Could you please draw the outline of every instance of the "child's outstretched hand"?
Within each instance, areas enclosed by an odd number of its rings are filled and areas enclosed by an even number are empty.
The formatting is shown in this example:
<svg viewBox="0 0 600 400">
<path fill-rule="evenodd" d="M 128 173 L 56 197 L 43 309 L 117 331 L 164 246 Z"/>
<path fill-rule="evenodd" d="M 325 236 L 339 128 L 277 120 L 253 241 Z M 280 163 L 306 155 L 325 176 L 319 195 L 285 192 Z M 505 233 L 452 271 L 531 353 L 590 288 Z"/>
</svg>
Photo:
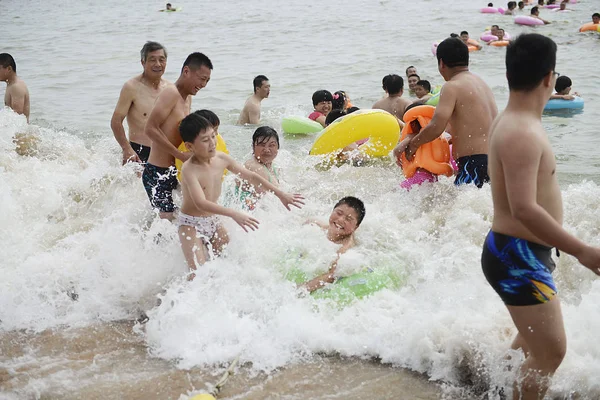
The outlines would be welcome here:
<svg viewBox="0 0 600 400">
<path fill-rule="evenodd" d="M 285 206 L 288 211 L 291 211 L 290 205 L 295 206 L 295 207 L 300 209 L 305 204 L 304 202 L 304 198 L 302 195 L 298 194 L 292 194 L 284 192 L 283 192 L 278 196 L 283 205 Z"/>
<path fill-rule="evenodd" d="M 248 232 L 248 228 L 253 231 L 259 228 L 259 221 L 252 217 L 244 213 L 240 212 L 236 212 L 232 217 L 237 224 L 242 227 L 245 232 Z"/>
</svg>

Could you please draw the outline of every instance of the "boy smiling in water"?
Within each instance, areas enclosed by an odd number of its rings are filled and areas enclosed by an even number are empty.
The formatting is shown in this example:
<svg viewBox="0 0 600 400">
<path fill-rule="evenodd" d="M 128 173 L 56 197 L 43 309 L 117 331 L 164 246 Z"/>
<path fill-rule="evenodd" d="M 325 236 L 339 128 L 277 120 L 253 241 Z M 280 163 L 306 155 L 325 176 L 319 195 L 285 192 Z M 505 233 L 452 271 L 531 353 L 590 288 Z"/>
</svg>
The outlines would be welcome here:
<svg viewBox="0 0 600 400">
<path fill-rule="evenodd" d="M 231 218 L 246 231 L 257 229 L 260 222 L 244 213 L 218 205 L 217 201 L 221 193 L 221 179 L 225 168 L 258 187 L 263 187 L 277 196 L 288 210 L 293 206 L 299 208 L 304 204 L 302 195 L 285 193 L 259 175 L 246 169 L 227 154 L 216 150 L 216 133 L 209 121 L 194 112 L 183 119 L 179 128 L 181 136 L 192 156 L 183 165 L 181 171 L 181 179 L 183 199 L 181 210 L 178 216 L 179 233 L 183 253 L 190 270 L 195 272 L 196 268 L 220 253 L 229 240 L 227 233 L 217 215 L 223 215 Z M 189 279 L 193 279 L 195 275 L 191 273 Z"/>
<path fill-rule="evenodd" d="M 336 278 L 336 270 L 340 255 L 356 245 L 354 234 L 363 220 L 365 215 L 365 210 L 364 203 L 356 197 L 349 196 L 343 198 L 336 203 L 327 223 L 309 219 L 308 223 L 313 223 L 326 230 L 327 239 L 334 243 L 341 245 L 337 252 L 337 257 L 326 273 L 322 274 L 303 284 L 302 287 L 306 288 L 311 293 L 329 283 L 333 283 Z"/>
</svg>

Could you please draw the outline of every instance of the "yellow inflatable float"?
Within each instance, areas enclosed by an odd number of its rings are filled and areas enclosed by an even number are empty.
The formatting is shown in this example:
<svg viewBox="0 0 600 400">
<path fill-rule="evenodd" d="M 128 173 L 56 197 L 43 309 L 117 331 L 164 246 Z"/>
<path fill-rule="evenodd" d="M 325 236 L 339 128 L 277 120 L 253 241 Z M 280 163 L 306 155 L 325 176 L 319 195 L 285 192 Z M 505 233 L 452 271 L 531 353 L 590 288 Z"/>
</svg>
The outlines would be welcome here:
<svg viewBox="0 0 600 400">
<path fill-rule="evenodd" d="M 221 135 L 217 133 L 216 140 L 217 138 L 216 150 L 229 154 L 229 152 L 227 148 L 226 143 Z M 178 172 L 177 177 L 179 181 L 181 178 L 181 170 L 183 163 L 182 161 L 176 158 L 175 160 L 175 164 Z M 182 142 L 178 148 L 179 151 L 184 152 L 188 152 L 187 146 L 186 148 L 185 143 L 186 142 Z M 228 172 L 225 170 L 224 175 Z"/>
<path fill-rule="evenodd" d="M 372 157 L 386 157 L 398 142 L 400 134 L 400 127 L 397 118 L 386 111 L 382 110 L 359 110 L 338 119 L 324 129 L 322 133 L 316 139 L 309 154 L 312 155 L 322 155 L 340 152 L 347 146 L 353 143 L 366 139 L 369 140 L 359 146 L 360 151 L 366 155 Z"/>
</svg>

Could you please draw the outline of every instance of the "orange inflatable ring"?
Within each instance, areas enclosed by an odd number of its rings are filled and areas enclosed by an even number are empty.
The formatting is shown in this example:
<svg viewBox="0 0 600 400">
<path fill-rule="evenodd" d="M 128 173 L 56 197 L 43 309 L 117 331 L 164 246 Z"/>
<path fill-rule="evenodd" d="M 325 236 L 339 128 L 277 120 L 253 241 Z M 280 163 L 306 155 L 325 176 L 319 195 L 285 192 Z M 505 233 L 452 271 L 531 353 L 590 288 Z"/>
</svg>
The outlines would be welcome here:
<svg viewBox="0 0 600 400">
<path fill-rule="evenodd" d="M 449 145 L 448 141 L 440 136 L 434 140 L 419 147 L 412 161 L 408 161 L 404 153 L 401 155 L 402 159 L 402 169 L 406 178 L 411 178 L 416 172 L 418 168 L 422 168 L 435 175 L 445 175 L 449 177 L 453 175 L 454 171 L 450 162 L 451 158 Z M 414 134 L 410 121 L 418 120 L 422 128 L 428 125 L 433 117 L 436 107 L 425 105 L 412 108 L 405 113 L 403 118 L 406 124 L 403 129 L 401 135 L 401 141 L 409 135 Z"/>
<path fill-rule="evenodd" d="M 585 24 L 580 27 L 579 32 L 592 31 L 598 31 L 599 28 L 600 30 L 600 24 L 595 24 L 592 22 L 590 22 Z"/>
<path fill-rule="evenodd" d="M 479 42 L 473 39 L 468 39 L 468 46 L 469 52 L 476 51 L 480 50 L 479 46 Z"/>
<path fill-rule="evenodd" d="M 503 41 L 494 41 L 489 43 L 490 46 L 500 47 L 504 47 L 509 45 L 510 41 L 506 40 L 501 40 Z"/>
</svg>

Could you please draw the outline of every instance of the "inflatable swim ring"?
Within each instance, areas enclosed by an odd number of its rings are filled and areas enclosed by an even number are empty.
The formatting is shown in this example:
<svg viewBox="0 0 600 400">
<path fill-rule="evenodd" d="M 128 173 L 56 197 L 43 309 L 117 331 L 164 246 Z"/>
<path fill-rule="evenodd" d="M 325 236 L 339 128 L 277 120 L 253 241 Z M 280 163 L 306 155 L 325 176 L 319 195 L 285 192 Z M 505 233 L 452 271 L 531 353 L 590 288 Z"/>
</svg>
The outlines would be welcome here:
<svg viewBox="0 0 600 400">
<path fill-rule="evenodd" d="M 425 101 L 425 105 L 436 106 L 438 105 L 442 86 L 436 86 L 433 90 L 432 92 L 433 96 L 426 102 Z"/>
<path fill-rule="evenodd" d="M 289 117 L 284 117 L 281 122 L 283 132 L 289 134 L 308 134 L 315 133 L 319 132 L 323 130 L 323 126 L 321 124 L 306 117 L 298 116 L 291 116 Z"/>
<path fill-rule="evenodd" d="M 223 138 L 220 134 L 217 134 L 216 140 L 217 138 L 216 150 L 229 154 L 226 144 Z M 183 163 L 182 161 L 176 158 L 175 163 L 177 170 L 177 176 L 178 180 L 181 180 L 181 170 Z M 187 152 L 188 150 L 183 141 L 177 149 L 182 152 Z M 227 172 L 225 170 L 223 177 Z"/>
<path fill-rule="evenodd" d="M 160 10 L 158 11 L 165 12 L 172 12 L 181 11 L 182 9 L 182 7 L 178 7 L 173 9 L 173 8 L 169 10 L 165 9 Z"/>
<path fill-rule="evenodd" d="M 404 153 L 401 155 L 402 161 L 402 169 L 406 178 L 412 178 L 415 174 L 418 168 L 422 168 L 435 175 L 442 175 L 451 176 L 455 173 L 450 163 L 451 157 L 448 140 L 440 136 L 434 140 L 419 147 L 412 161 L 408 161 Z M 424 105 L 412 108 L 404 114 L 404 120 L 406 124 L 403 129 L 401 140 L 405 139 L 409 135 L 413 133 L 410 121 L 418 120 L 422 128 L 429 124 L 435 112 L 435 107 Z"/>
<path fill-rule="evenodd" d="M 501 40 L 503 41 L 498 41 L 490 42 L 489 44 L 490 46 L 499 47 L 505 47 L 509 45 L 510 43 L 510 41 L 506 40 Z"/>
<path fill-rule="evenodd" d="M 498 37 L 494 35 L 492 35 L 490 30 L 486 30 L 485 32 L 481 34 L 480 39 L 485 42 L 487 42 L 498 39 Z M 505 30 L 504 38 L 508 40 L 512 39 L 511 38 L 511 35 L 507 32 Z"/>
<path fill-rule="evenodd" d="M 575 97 L 575 99 L 573 100 L 553 99 L 549 100 L 545 107 L 544 106 L 544 111 L 556 110 L 567 109 L 584 109 L 584 100 L 580 97 Z"/>
<path fill-rule="evenodd" d="M 519 16 L 515 17 L 514 22 L 515 24 L 531 26 L 540 25 L 544 25 L 544 22 L 539 19 L 528 16 Z"/>
<path fill-rule="evenodd" d="M 386 157 L 389 153 L 398 142 L 400 132 L 400 128 L 396 117 L 383 110 L 370 110 L 366 109 L 354 112 L 336 120 L 322 131 L 322 132 L 316 139 L 310 151 L 309 155 L 322 155 L 339 152 L 345 147 L 362 139 L 368 139 L 370 140 L 359 147 L 360 151 L 366 155 L 372 157 Z"/>
<path fill-rule="evenodd" d="M 600 24 L 595 24 L 592 22 L 590 22 L 583 25 L 579 28 L 579 32 L 594 31 L 600 31 Z"/>
<path fill-rule="evenodd" d="M 556 9 L 560 7 L 560 5 L 556 4 L 552 4 L 550 5 L 546 5 L 545 8 L 550 9 Z"/>
<path fill-rule="evenodd" d="M 490 7 L 485 7 L 480 10 L 481 13 L 492 14 L 498 13 L 500 12 L 498 8 Z"/>
</svg>

